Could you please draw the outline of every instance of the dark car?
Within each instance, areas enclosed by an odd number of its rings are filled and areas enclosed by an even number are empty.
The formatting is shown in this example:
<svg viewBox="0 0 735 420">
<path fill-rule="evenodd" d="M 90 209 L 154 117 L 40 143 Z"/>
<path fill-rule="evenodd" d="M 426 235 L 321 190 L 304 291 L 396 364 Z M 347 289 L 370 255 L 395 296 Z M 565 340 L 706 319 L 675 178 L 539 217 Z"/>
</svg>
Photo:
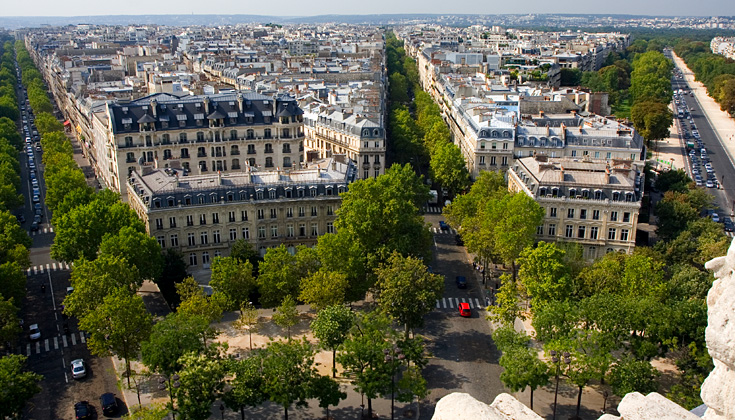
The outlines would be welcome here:
<svg viewBox="0 0 735 420">
<path fill-rule="evenodd" d="M 439 221 L 439 226 L 442 231 L 444 231 L 449 230 L 449 226 L 446 222 L 442 221 Z"/>
<path fill-rule="evenodd" d="M 463 289 L 467 288 L 467 282 L 466 277 L 462 276 L 457 276 L 456 279 L 456 284 L 458 288 Z"/>
<path fill-rule="evenodd" d="M 93 418 L 93 414 L 94 408 L 86 401 L 82 401 L 75 403 L 74 407 L 77 420 L 84 419 L 89 419 Z"/>
<path fill-rule="evenodd" d="M 100 396 L 100 404 L 102 408 L 103 414 L 107 416 L 111 416 L 115 414 L 118 410 L 118 406 L 115 394 L 111 393 L 105 393 Z"/>
<path fill-rule="evenodd" d="M 722 221 L 724 225 L 724 230 L 727 232 L 731 232 L 735 231 L 735 225 L 732 220 L 728 217 L 724 217 L 723 216 Z"/>
</svg>

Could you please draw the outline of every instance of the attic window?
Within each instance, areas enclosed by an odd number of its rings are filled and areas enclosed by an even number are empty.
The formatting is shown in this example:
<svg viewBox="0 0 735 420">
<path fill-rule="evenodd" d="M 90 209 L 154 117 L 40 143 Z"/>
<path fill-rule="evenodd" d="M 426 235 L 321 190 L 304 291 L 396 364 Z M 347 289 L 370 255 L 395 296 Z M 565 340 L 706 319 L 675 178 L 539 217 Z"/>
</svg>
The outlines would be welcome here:
<svg viewBox="0 0 735 420">
<path fill-rule="evenodd" d="M 230 103 L 229 101 L 229 106 L 234 106 L 235 104 L 234 100 L 233 102 L 232 100 Z"/>
<path fill-rule="evenodd" d="M 198 113 L 194 114 L 194 119 L 197 120 L 203 120 L 204 118 L 204 114 L 202 113 Z"/>
<path fill-rule="evenodd" d="M 132 118 L 123 118 L 122 120 L 122 124 L 128 125 L 132 124 Z"/>
<path fill-rule="evenodd" d="M 142 106 L 142 109 L 145 111 L 149 110 L 148 109 L 148 107 L 149 106 L 146 105 Z"/>
<path fill-rule="evenodd" d="M 228 112 L 228 117 L 231 118 L 236 119 L 238 117 L 238 113 L 236 112 Z"/>
<path fill-rule="evenodd" d="M 127 108 L 129 107 L 122 107 L 122 111 L 123 113 L 127 113 L 129 109 Z"/>
</svg>

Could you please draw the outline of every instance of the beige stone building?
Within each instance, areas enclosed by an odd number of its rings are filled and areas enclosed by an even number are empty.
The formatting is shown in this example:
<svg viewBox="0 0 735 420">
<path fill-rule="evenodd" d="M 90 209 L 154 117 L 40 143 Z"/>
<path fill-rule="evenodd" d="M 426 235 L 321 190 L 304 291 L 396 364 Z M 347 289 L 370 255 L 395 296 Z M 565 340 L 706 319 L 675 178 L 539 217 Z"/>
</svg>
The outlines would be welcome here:
<svg viewBox="0 0 735 420">
<path fill-rule="evenodd" d="M 314 245 L 320 235 L 333 232 L 336 213 L 341 201 L 339 194 L 347 190 L 349 184 L 355 180 L 356 171 L 355 164 L 341 155 L 311 163 L 303 169 L 285 170 L 258 170 L 251 167 L 246 171 L 234 173 L 217 173 L 183 176 L 182 170 L 144 168 L 142 173 L 134 170 L 127 184 L 129 203 L 146 225 L 147 232 L 158 240 L 164 250 L 174 248 L 182 252 L 192 271 L 209 268 L 210 261 L 217 256 L 227 256 L 232 245 L 239 239 L 248 240 L 263 256 L 268 248 L 285 244 L 292 253 L 297 245 Z"/>
<path fill-rule="evenodd" d="M 294 100 L 287 96 L 270 97 L 251 92 L 179 97 L 167 94 L 155 94 L 126 103 L 108 103 L 106 108 L 107 132 L 105 136 L 95 136 L 96 158 L 106 184 L 126 197 L 125 180 L 134 170 L 140 172 L 145 168 L 175 168 L 191 174 L 202 174 L 245 170 L 249 168 L 268 170 L 299 168 L 303 160 L 303 113 Z"/>
<path fill-rule="evenodd" d="M 514 192 L 522 192 L 533 198 L 545 211 L 543 225 L 538 227 L 537 238 L 547 242 L 566 241 L 582 245 L 585 259 L 594 259 L 608 252 L 617 251 L 631 253 L 635 245 L 636 232 L 643 191 L 644 177 L 638 166 L 629 160 L 596 161 L 566 158 L 551 159 L 543 155 L 517 159 L 508 172 L 508 189 Z"/>
</svg>

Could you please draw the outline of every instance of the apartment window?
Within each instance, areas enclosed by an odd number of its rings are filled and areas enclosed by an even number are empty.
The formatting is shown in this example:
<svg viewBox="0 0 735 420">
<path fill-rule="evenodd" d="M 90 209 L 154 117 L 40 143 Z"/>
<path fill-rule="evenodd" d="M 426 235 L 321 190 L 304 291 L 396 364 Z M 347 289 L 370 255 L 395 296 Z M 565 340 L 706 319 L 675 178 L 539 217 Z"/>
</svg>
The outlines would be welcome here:
<svg viewBox="0 0 735 420">
<path fill-rule="evenodd" d="M 592 217 L 593 220 L 599 220 L 600 218 L 600 211 L 598 210 L 593 210 Z"/>
<path fill-rule="evenodd" d="M 300 206 L 299 208 L 299 212 L 298 213 L 299 217 L 305 217 L 305 208 L 304 206 Z"/>
<path fill-rule="evenodd" d="M 618 212 L 616 211 L 611 211 L 610 214 L 610 221 L 617 221 L 618 217 Z"/>
<path fill-rule="evenodd" d="M 312 206 L 311 209 L 311 216 L 317 216 L 317 208 L 316 206 Z"/>
<path fill-rule="evenodd" d="M 213 233 L 213 243 L 217 244 L 218 243 L 222 242 L 221 241 L 220 231 L 218 230 L 214 230 Z"/>
<path fill-rule="evenodd" d="M 194 246 L 195 244 L 195 234 L 193 233 L 188 233 L 187 238 L 188 242 L 188 246 Z"/>
<path fill-rule="evenodd" d="M 485 156 L 480 156 L 479 159 L 479 165 L 485 165 Z"/>
<path fill-rule="evenodd" d="M 616 229 L 614 228 L 609 228 L 608 231 L 608 240 L 615 240 L 616 236 Z"/>
<path fill-rule="evenodd" d="M 490 159 L 490 164 L 491 166 L 495 166 L 497 164 L 496 162 L 496 158 L 495 156 L 491 156 Z"/>
<path fill-rule="evenodd" d="M 273 219 L 277 218 L 277 209 L 273 208 L 271 209 L 270 210 L 270 218 Z"/>
<path fill-rule="evenodd" d="M 630 230 L 625 229 L 621 229 L 621 233 L 620 238 L 621 241 L 628 241 L 629 231 Z"/>
<path fill-rule="evenodd" d="M 258 209 L 257 212 L 257 218 L 260 220 L 264 219 L 264 209 Z"/>
<path fill-rule="evenodd" d="M 333 207 L 332 205 L 328 205 L 327 208 L 327 214 L 328 216 L 332 216 L 334 213 Z"/>
<path fill-rule="evenodd" d="M 201 232 L 200 235 L 200 242 L 203 246 L 204 245 L 208 244 L 208 233 L 206 232 Z"/>
<path fill-rule="evenodd" d="M 315 188 L 310 188 L 310 196 L 312 197 L 316 197 L 317 193 L 317 189 Z"/>
<path fill-rule="evenodd" d="M 585 226 L 579 226 L 578 228 L 578 232 L 577 237 L 581 239 L 585 238 L 586 228 Z"/>
<path fill-rule="evenodd" d="M 178 247 L 178 235 L 176 234 L 171 234 L 170 237 L 171 246 L 174 247 Z"/>
<path fill-rule="evenodd" d="M 247 211 L 241 211 L 241 221 L 248 221 L 248 215 Z"/>
<path fill-rule="evenodd" d="M 189 265 L 192 266 L 196 266 L 197 264 L 197 257 L 196 253 L 190 253 L 189 258 Z"/>
<path fill-rule="evenodd" d="M 590 232 L 590 239 L 597 239 L 598 237 L 598 227 L 591 227 Z"/>
<path fill-rule="evenodd" d="M 200 225 L 205 225 L 206 223 L 206 216 L 205 214 L 201 214 L 200 217 Z"/>
<path fill-rule="evenodd" d="M 156 228 L 159 229 L 163 229 L 163 219 L 159 218 L 157 218 L 156 220 L 155 218 Z"/>
<path fill-rule="evenodd" d="M 550 224 L 548 228 L 548 236 L 556 236 L 556 233 L 555 228 L 556 228 L 555 224 Z"/>
<path fill-rule="evenodd" d="M 237 238 L 237 233 L 236 229 L 229 229 L 229 240 L 231 241 L 235 241 Z"/>
<path fill-rule="evenodd" d="M 571 152 L 571 156 L 574 157 L 578 156 L 577 155 L 577 151 L 576 150 L 572 150 Z"/>
<path fill-rule="evenodd" d="M 595 151 L 594 154 L 594 156 L 597 160 L 600 156 L 600 152 L 599 151 Z"/>
<path fill-rule="evenodd" d="M 503 166 L 507 166 L 508 164 L 508 158 L 507 156 L 503 156 L 501 159 L 501 165 Z"/>
<path fill-rule="evenodd" d="M 242 229 L 242 239 L 249 239 L 250 237 L 249 232 L 249 228 L 247 227 L 243 228 Z"/>
<path fill-rule="evenodd" d="M 175 228 L 176 226 L 176 217 L 171 217 L 170 216 L 169 221 L 170 228 Z"/>
<path fill-rule="evenodd" d="M 573 209 L 568 209 L 567 219 L 568 218 L 574 218 L 574 216 L 575 210 Z"/>
<path fill-rule="evenodd" d="M 363 173 L 363 178 L 365 179 L 369 178 L 369 170 L 364 170 Z"/>
<path fill-rule="evenodd" d="M 212 223 L 214 224 L 218 224 L 219 222 L 219 217 L 218 213 L 213 213 L 212 216 Z"/>
<path fill-rule="evenodd" d="M 293 217 L 293 208 L 290 207 L 286 209 L 286 217 L 289 218 Z"/>
<path fill-rule="evenodd" d="M 311 236 L 318 236 L 318 224 L 314 223 L 312 224 L 311 225 Z"/>
<path fill-rule="evenodd" d="M 607 152 L 606 154 L 606 158 L 609 159 L 613 158 L 612 157 L 612 156 L 611 152 Z"/>
<path fill-rule="evenodd" d="M 161 247 L 161 248 L 165 248 L 165 236 L 158 236 L 157 239 L 158 242 Z"/>
<path fill-rule="evenodd" d="M 291 238 L 294 237 L 294 228 L 293 224 L 290 224 L 286 226 L 287 237 Z"/>
<path fill-rule="evenodd" d="M 207 252 L 203 252 L 202 255 L 202 261 L 203 265 L 205 265 L 209 264 L 210 260 L 209 253 Z"/>
<path fill-rule="evenodd" d="M 248 145 L 247 146 L 247 153 L 250 154 L 256 154 L 255 145 L 251 144 L 250 144 Z M 250 129 L 249 131 L 251 131 Z"/>
<path fill-rule="evenodd" d="M 557 217 L 557 208 L 553 207 L 551 207 L 550 210 L 550 217 L 555 218 Z"/>
<path fill-rule="evenodd" d="M 327 222 L 326 226 L 327 232 L 328 233 L 334 233 L 335 231 L 334 227 L 332 222 Z"/>
<path fill-rule="evenodd" d="M 503 150 L 508 150 L 509 146 L 509 143 L 503 143 Z"/>
<path fill-rule="evenodd" d="M 624 212 L 623 215 L 623 222 L 628 223 L 630 222 L 630 213 L 628 212 Z"/>
<path fill-rule="evenodd" d="M 492 142 L 491 147 L 491 149 L 495 150 L 496 148 L 497 150 L 497 144 L 496 142 Z"/>
<path fill-rule="evenodd" d="M 542 226 L 538 226 L 537 229 L 537 233 L 535 234 L 539 235 L 543 235 L 544 227 Z"/>
<path fill-rule="evenodd" d="M 265 226 L 259 226 L 258 229 L 258 238 L 264 239 L 265 237 L 266 239 L 266 230 Z"/>
<path fill-rule="evenodd" d="M 303 224 L 299 224 L 299 236 L 301 237 L 305 237 L 306 235 L 306 225 L 302 223 Z"/>
<path fill-rule="evenodd" d="M 229 211 L 228 214 L 228 221 L 231 222 L 235 222 L 235 212 L 233 211 Z"/>
<path fill-rule="evenodd" d="M 278 226 L 276 225 L 271 225 L 271 237 L 273 238 L 277 238 L 278 236 Z"/>
<path fill-rule="evenodd" d="M 566 225 L 565 237 L 568 238 L 572 238 L 574 234 L 572 225 Z"/>
</svg>

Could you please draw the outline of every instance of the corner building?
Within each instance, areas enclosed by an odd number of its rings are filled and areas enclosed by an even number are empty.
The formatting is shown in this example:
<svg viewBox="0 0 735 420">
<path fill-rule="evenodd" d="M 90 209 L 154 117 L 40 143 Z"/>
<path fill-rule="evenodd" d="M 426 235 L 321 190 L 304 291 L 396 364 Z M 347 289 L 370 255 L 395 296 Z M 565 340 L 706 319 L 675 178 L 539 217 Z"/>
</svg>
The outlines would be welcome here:
<svg viewBox="0 0 735 420">
<path fill-rule="evenodd" d="M 595 161 L 564 158 L 553 159 L 543 155 L 517 159 L 508 172 L 508 189 L 513 192 L 522 192 L 534 199 L 545 211 L 543 223 L 537 230 L 537 239 L 549 242 L 565 241 L 581 244 L 584 258 L 592 260 L 608 252 L 614 251 L 632 253 L 635 246 L 635 239 L 641 205 L 644 176 L 640 169 L 630 160 Z"/>
<path fill-rule="evenodd" d="M 334 223 L 341 200 L 340 196 L 356 178 L 355 164 L 341 155 L 331 158 L 313 162 L 303 169 L 287 171 L 281 170 L 262 171 L 252 170 L 227 174 L 220 173 L 184 176 L 180 170 L 147 168 L 141 173 L 134 170 L 127 185 L 129 203 L 145 224 L 147 232 L 158 240 L 163 249 L 173 248 L 182 252 L 192 271 L 209 268 L 210 260 L 217 256 L 227 256 L 232 245 L 239 239 L 247 239 L 263 256 L 269 247 L 284 245 L 293 253 L 297 245 L 314 246 L 320 235 L 334 232 Z"/>
</svg>

